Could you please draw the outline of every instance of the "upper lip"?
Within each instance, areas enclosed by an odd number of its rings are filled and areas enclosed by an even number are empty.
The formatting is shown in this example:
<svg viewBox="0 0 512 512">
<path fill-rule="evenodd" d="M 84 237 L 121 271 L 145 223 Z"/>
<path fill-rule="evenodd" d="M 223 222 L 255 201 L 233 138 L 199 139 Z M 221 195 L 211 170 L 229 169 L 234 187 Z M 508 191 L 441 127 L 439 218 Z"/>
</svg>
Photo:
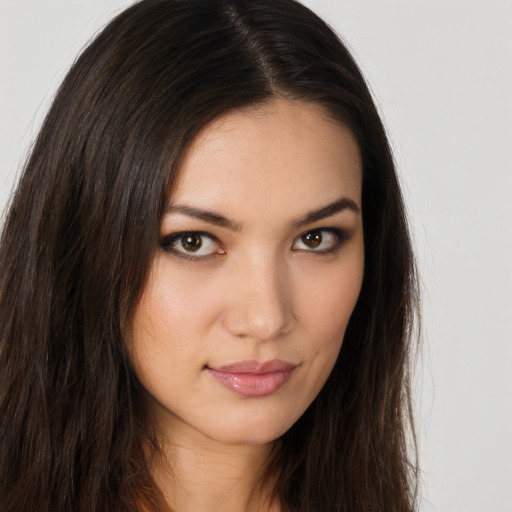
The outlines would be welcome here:
<svg viewBox="0 0 512 512">
<path fill-rule="evenodd" d="M 261 374 L 282 371 L 289 371 L 296 367 L 297 365 L 278 359 L 274 359 L 265 361 L 249 360 L 238 361 L 230 364 L 219 366 L 208 366 L 208 368 L 213 370 L 231 373 L 246 373 Z"/>
</svg>

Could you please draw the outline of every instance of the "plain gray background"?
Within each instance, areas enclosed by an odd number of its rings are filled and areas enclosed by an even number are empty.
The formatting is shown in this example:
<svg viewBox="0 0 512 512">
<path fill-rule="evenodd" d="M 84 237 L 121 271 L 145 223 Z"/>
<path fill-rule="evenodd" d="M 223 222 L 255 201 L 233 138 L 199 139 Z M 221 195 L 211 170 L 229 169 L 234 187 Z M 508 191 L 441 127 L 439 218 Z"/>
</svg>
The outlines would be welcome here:
<svg viewBox="0 0 512 512">
<path fill-rule="evenodd" d="M 307 0 L 307 4 L 331 24 L 347 42 L 366 75 L 386 123 L 395 154 L 409 208 L 423 286 L 423 350 L 416 377 L 416 401 L 422 472 L 422 511 L 455 512 L 512 512 L 512 92 L 512 2 L 508 0 Z M 19 168 L 63 75 L 85 43 L 111 16 L 132 2 L 123 0 L 0 0 L 0 208 L 6 203 Z"/>
</svg>

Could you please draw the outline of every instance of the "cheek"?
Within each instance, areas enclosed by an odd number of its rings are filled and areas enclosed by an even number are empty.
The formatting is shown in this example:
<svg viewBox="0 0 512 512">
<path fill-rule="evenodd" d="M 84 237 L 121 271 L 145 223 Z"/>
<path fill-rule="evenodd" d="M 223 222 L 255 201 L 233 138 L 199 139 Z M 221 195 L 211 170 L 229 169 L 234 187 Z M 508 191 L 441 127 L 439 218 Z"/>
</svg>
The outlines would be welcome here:
<svg viewBox="0 0 512 512">
<path fill-rule="evenodd" d="M 305 309 L 303 313 L 303 328 L 301 338 L 304 342 L 302 350 L 304 364 L 302 370 L 302 400 L 296 401 L 306 406 L 301 409 L 300 415 L 311 402 L 317 397 L 330 375 L 339 355 L 347 325 L 357 299 L 357 290 L 348 290 L 343 287 L 336 289 L 336 283 L 332 282 L 330 292 L 316 295 L 317 300 L 304 303 Z"/>
<path fill-rule="evenodd" d="M 183 341 L 193 339 L 200 332 L 206 330 L 214 319 L 219 299 L 218 289 L 214 285 L 208 286 L 209 281 L 199 269 L 194 272 L 186 271 L 180 271 L 173 266 L 166 263 L 167 254 L 156 258 L 151 276 L 136 312 L 134 323 L 147 333 L 151 334 L 155 341 L 166 341 L 167 346 L 171 340 L 181 339 L 179 346 L 180 350 L 189 345 Z"/>
<path fill-rule="evenodd" d="M 321 332 L 325 336 L 318 336 L 318 343 L 322 344 L 322 340 L 332 340 L 332 336 L 338 339 L 343 336 L 344 332 L 357 301 L 362 285 L 364 265 L 363 249 L 355 251 L 346 261 L 336 262 L 327 269 L 319 269 L 311 268 L 306 272 L 300 269 L 307 278 L 300 281 L 300 290 L 297 290 L 297 304 L 298 314 L 312 331 Z"/>
<path fill-rule="evenodd" d="M 147 286 L 134 314 L 132 326 L 131 355 L 135 371 L 142 384 L 147 388 L 166 386 L 171 387 L 182 381 L 185 376 L 201 368 L 205 363 L 206 334 L 215 318 L 215 301 L 218 293 L 210 293 L 204 284 L 205 279 L 192 273 L 169 272 L 165 263 L 166 255 L 156 258 Z"/>
<path fill-rule="evenodd" d="M 328 269 L 320 267 L 310 268 L 307 273 L 301 268 L 302 275 L 308 275 L 308 280 L 300 280 L 300 290 L 297 290 L 297 316 L 301 318 L 305 343 L 304 348 L 308 355 L 307 359 L 309 363 L 306 369 L 308 385 L 308 401 L 313 400 L 320 391 L 331 372 L 338 357 L 347 325 L 358 298 L 362 283 L 364 263 L 362 244 L 359 250 L 350 251 L 345 260 L 336 260 Z"/>
</svg>

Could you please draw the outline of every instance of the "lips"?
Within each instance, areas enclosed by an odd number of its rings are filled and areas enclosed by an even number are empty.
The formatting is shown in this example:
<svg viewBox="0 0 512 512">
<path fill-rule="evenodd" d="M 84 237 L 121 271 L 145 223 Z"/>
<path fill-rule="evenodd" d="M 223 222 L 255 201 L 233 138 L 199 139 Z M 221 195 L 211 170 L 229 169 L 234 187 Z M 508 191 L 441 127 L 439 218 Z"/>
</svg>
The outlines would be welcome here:
<svg viewBox="0 0 512 512">
<path fill-rule="evenodd" d="M 262 397 L 270 395 L 276 392 L 288 381 L 296 367 L 296 365 L 277 359 L 261 362 L 253 360 L 240 361 L 227 365 L 215 367 L 207 367 L 208 373 L 222 385 L 236 394 L 244 397 L 251 398 Z"/>
</svg>

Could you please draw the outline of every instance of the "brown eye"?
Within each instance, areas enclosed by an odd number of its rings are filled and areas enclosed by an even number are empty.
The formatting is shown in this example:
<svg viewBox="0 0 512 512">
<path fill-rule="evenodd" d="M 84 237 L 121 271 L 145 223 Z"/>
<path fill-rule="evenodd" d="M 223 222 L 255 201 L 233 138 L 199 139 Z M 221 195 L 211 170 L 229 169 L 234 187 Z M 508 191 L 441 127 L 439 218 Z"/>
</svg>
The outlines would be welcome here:
<svg viewBox="0 0 512 512">
<path fill-rule="evenodd" d="M 294 242 L 292 245 L 292 250 L 296 250 L 304 252 L 309 252 L 319 254 L 327 254 L 335 252 L 340 249 L 344 244 L 350 240 L 352 234 L 348 231 L 343 229 L 330 227 L 328 228 L 316 229 L 302 233 Z"/>
<path fill-rule="evenodd" d="M 214 236 L 203 232 L 198 232 L 190 231 L 188 232 L 181 232 L 173 233 L 162 238 L 160 242 L 162 249 L 179 257 L 185 257 L 189 259 L 199 260 L 209 256 L 226 254 L 220 243 Z"/>
<path fill-rule="evenodd" d="M 184 235 L 181 239 L 181 244 L 184 250 L 188 252 L 196 252 L 201 248 L 202 244 L 202 238 L 199 234 L 195 233 Z"/>
<path fill-rule="evenodd" d="M 318 247 L 322 242 L 322 235 L 321 231 L 313 231 L 305 233 L 301 236 L 301 240 L 305 246 L 309 248 L 314 249 Z"/>
</svg>

